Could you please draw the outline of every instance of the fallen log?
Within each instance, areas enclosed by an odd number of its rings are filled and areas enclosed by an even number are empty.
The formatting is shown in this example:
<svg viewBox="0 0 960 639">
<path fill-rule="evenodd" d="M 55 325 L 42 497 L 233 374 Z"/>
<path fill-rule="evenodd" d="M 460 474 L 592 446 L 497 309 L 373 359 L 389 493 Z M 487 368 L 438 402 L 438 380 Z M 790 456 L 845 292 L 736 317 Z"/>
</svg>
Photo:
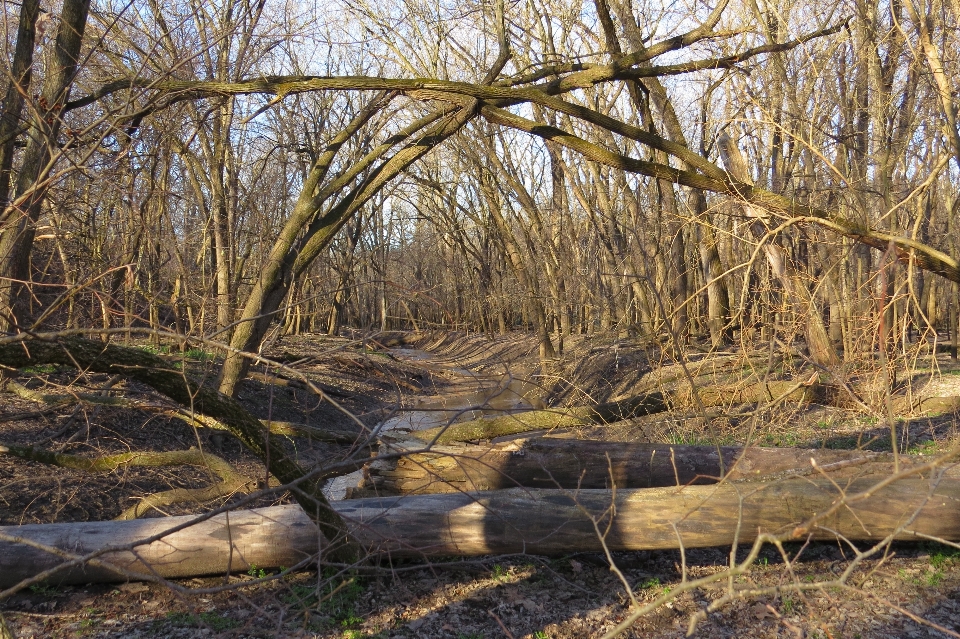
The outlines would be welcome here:
<svg viewBox="0 0 960 639">
<path fill-rule="evenodd" d="M 752 542 L 761 532 L 799 539 L 834 539 L 838 534 L 852 540 L 877 541 L 886 538 L 960 540 L 960 480 L 944 479 L 934 486 L 929 478 L 912 476 L 878 488 L 877 477 L 837 482 L 821 478 L 616 491 L 591 490 L 575 491 L 520 489 L 484 492 L 407 496 L 333 502 L 333 506 L 371 557 L 433 557 L 520 553 L 549 555 L 603 550 L 596 532 L 595 520 L 608 548 L 621 551 L 719 546 Z M 243 572 L 254 564 L 264 569 L 297 565 L 313 557 L 323 545 L 318 529 L 297 505 L 234 512 L 218 516 L 131 550 L 117 550 L 98 557 L 126 572 L 122 575 L 102 565 L 71 568 L 50 580 L 61 583 L 126 580 L 141 575 L 170 578 Z M 71 556 L 128 545 L 190 521 L 190 516 L 132 521 L 39 525 L 0 528 L 0 587 L 7 588 L 65 561 L 42 547 L 49 547 Z M 819 515 L 815 525 L 803 525 Z"/>
<path fill-rule="evenodd" d="M 867 451 L 817 449 L 723 447 L 537 438 L 482 445 L 457 444 L 434 446 L 427 452 L 412 452 L 399 458 L 388 454 L 421 449 L 420 442 L 404 441 L 384 444 L 379 452 L 383 455 L 364 467 L 364 480 L 357 489 L 348 489 L 348 497 L 363 497 L 418 493 L 468 492 L 516 487 L 601 489 L 618 488 L 641 488 L 716 483 L 722 476 L 732 480 L 774 475 L 792 471 L 808 473 L 812 471 L 811 458 L 821 467 L 841 465 L 860 465 L 873 461 L 891 461 L 886 456 Z"/>
<path fill-rule="evenodd" d="M 270 375 L 254 371 L 248 373 L 247 378 L 258 381 L 262 383 L 277 386 L 288 387 L 301 390 L 312 390 L 309 385 L 300 380 L 294 379 L 277 374 Z M 350 399 L 355 395 L 332 386 L 314 381 L 311 384 L 327 395 Z"/>
<path fill-rule="evenodd" d="M 422 441 L 441 444 L 490 439 L 533 431 L 572 428 L 600 423 L 605 424 L 697 405 L 689 388 L 670 391 L 654 391 L 622 400 L 589 406 L 536 410 L 483 419 L 478 419 L 414 432 L 410 435 Z M 826 388 L 821 385 L 790 381 L 775 381 L 732 386 L 698 388 L 699 406 L 710 407 L 778 401 L 817 402 L 827 398 Z"/>
</svg>

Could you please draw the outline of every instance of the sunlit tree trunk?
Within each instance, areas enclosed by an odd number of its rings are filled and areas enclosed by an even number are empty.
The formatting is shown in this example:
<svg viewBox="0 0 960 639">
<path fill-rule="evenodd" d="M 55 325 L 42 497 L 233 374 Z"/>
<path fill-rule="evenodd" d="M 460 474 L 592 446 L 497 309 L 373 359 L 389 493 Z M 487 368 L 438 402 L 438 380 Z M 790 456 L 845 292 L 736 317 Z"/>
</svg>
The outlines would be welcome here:
<svg viewBox="0 0 960 639">
<path fill-rule="evenodd" d="M 24 284 L 30 279 L 29 264 L 35 233 L 35 225 L 40 215 L 48 187 L 48 179 L 56 158 L 54 154 L 62 122 L 61 118 L 77 69 L 90 4 L 89 0 L 66 0 L 63 5 L 56 40 L 48 58 L 41 96 L 28 132 L 22 163 L 16 180 L 12 209 L 5 213 L 4 227 L 0 239 L 0 310 L 0 327 L 9 330 L 8 320 L 21 324 L 25 322 L 27 289 Z M 32 29 L 28 29 L 27 40 L 32 39 Z"/>
</svg>

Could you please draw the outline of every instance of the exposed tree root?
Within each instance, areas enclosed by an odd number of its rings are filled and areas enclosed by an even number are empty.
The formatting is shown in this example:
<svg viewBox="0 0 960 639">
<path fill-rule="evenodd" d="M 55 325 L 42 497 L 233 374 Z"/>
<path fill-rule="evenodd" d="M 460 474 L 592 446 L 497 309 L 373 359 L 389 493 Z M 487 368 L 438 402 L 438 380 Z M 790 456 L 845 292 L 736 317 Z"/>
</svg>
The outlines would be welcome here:
<svg viewBox="0 0 960 639">
<path fill-rule="evenodd" d="M 256 486 L 256 481 L 239 473 L 231 464 L 216 456 L 194 448 L 187 450 L 159 452 L 130 452 L 91 458 L 75 455 L 57 453 L 39 448 L 10 445 L 0 445 L 0 453 L 56 466 L 92 472 L 111 472 L 123 466 L 150 467 L 192 465 L 208 468 L 222 480 L 218 483 L 207 487 L 194 489 L 174 489 L 148 495 L 137 504 L 125 510 L 115 519 L 120 520 L 136 519 L 153 509 L 186 502 L 204 503 L 236 493 L 247 493 Z"/>
</svg>

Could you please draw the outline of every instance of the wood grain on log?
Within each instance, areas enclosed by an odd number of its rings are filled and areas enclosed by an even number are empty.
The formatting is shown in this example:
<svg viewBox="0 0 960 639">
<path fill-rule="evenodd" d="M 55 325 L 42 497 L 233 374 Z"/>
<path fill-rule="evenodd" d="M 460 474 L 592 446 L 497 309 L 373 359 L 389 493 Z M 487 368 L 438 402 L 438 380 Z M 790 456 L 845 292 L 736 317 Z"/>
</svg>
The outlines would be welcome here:
<svg viewBox="0 0 960 639">
<path fill-rule="evenodd" d="M 299 506 L 281 506 L 271 508 L 230 512 L 228 528 L 226 515 L 220 515 L 130 551 L 112 552 L 100 558 L 128 572 L 173 578 L 247 571 L 254 564 L 260 567 L 292 566 L 316 553 L 321 536 L 317 527 Z M 108 547 L 129 545 L 190 521 L 194 517 L 178 516 L 135 520 L 13 526 L 0 528 L 0 588 L 7 587 L 61 563 L 63 559 L 37 548 L 10 542 L 8 538 L 17 537 L 79 556 Z M 107 568 L 88 565 L 70 569 L 51 580 L 56 583 L 72 583 L 125 581 L 129 578 Z"/>
<path fill-rule="evenodd" d="M 641 488 L 714 483 L 723 475 L 732 480 L 772 475 L 794 470 L 811 472 L 811 458 L 821 466 L 846 462 L 853 464 L 883 459 L 870 451 L 724 447 L 538 438 L 514 440 L 497 444 L 433 446 L 430 451 L 372 461 L 365 470 L 364 482 L 359 489 L 348 492 L 348 496 L 364 497 L 416 493 L 464 492 L 515 487 L 604 489 L 609 488 Z M 419 442 L 398 442 L 382 446 L 381 454 L 422 448 Z"/>
<path fill-rule="evenodd" d="M 946 479 L 933 486 L 929 478 L 910 477 L 877 489 L 877 477 L 846 481 L 804 478 L 765 483 L 746 482 L 704 486 L 611 491 L 595 490 L 576 491 L 514 489 L 468 494 L 421 495 L 334 502 L 335 509 L 349 523 L 354 537 L 372 554 L 413 557 L 468 556 L 509 553 L 556 554 L 603 549 L 590 517 L 598 518 L 601 531 L 614 516 L 604 541 L 611 550 L 628 550 L 706 547 L 752 542 L 760 532 L 807 538 L 798 526 L 815 515 L 830 511 L 845 492 L 850 502 L 820 520 L 811 535 L 828 540 L 839 534 L 849 539 L 876 541 L 894 533 L 897 539 L 915 539 L 919 535 L 960 541 L 960 480 Z M 102 556 L 131 572 L 168 577 L 180 577 L 244 571 L 252 564 L 265 568 L 293 565 L 316 552 L 321 543 L 317 528 L 297 505 L 230 513 L 229 526 L 222 515 L 137 549 L 137 556 L 125 551 Z M 39 525 L 0 528 L 0 587 L 8 587 L 64 560 L 59 557 L 11 539 L 17 537 L 78 555 L 109 546 L 129 544 L 190 520 L 189 516 L 134 521 Z M 107 570 L 90 567 L 59 576 L 61 583 L 125 579 Z"/>
</svg>

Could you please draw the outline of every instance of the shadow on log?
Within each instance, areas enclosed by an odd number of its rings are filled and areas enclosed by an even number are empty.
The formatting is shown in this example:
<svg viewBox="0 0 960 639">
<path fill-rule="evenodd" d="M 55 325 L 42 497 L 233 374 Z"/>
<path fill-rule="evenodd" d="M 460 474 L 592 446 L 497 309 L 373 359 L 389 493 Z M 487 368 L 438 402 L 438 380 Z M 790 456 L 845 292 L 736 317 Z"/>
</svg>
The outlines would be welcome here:
<svg viewBox="0 0 960 639">
<path fill-rule="evenodd" d="M 385 457 L 372 461 L 364 470 L 364 481 L 358 489 L 348 489 L 348 497 L 365 497 L 417 493 L 464 492 L 518 487 L 587 489 L 642 488 L 716 483 L 721 476 L 734 480 L 789 473 L 809 473 L 814 471 L 811 461 L 833 470 L 842 466 L 861 466 L 874 462 L 889 462 L 888 456 L 866 451 L 848 450 L 722 447 L 540 438 L 481 445 L 456 444 L 431 447 L 430 452 L 412 452 L 402 457 Z M 406 441 L 382 445 L 380 454 L 413 451 L 423 447 L 419 442 Z"/>
<path fill-rule="evenodd" d="M 374 559 L 378 556 L 422 558 L 517 553 L 552 555 L 603 550 L 591 516 L 603 531 L 610 522 L 605 541 L 610 550 L 631 550 L 706 547 L 752 542 L 761 533 L 780 535 L 785 539 L 834 539 L 838 534 L 852 540 L 878 541 L 885 538 L 960 540 L 960 480 L 944 479 L 934 486 L 929 478 L 912 476 L 878 488 L 877 477 L 837 482 L 822 478 L 617 491 L 589 490 L 576 491 L 513 489 L 492 492 L 407 496 L 334 502 L 334 509 L 348 522 L 353 535 Z M 223 514 L 144 546 L 104 554 L 99 558 L 123 569 L 123 574 L 90 565 L 58 574 L 52 581 L 63 583 L 124 580 L 144 575 L 169 578 L 221 574 L 246 570 L 253 564 L 263 568 L 295 565 L 314 556 L 322 542 L 317 528 L 297 505 L 229 513 L 229 524 Z M 190 521 L 190 516 L 132 521 L 37 525 L 0 528 L 0 587 L 7 588 L 65 561 L 40 545 L 73 557 L 108 547 L 122 547 Z M 820 514 L 815 526 L 801 526 Z"/>
</svg>

